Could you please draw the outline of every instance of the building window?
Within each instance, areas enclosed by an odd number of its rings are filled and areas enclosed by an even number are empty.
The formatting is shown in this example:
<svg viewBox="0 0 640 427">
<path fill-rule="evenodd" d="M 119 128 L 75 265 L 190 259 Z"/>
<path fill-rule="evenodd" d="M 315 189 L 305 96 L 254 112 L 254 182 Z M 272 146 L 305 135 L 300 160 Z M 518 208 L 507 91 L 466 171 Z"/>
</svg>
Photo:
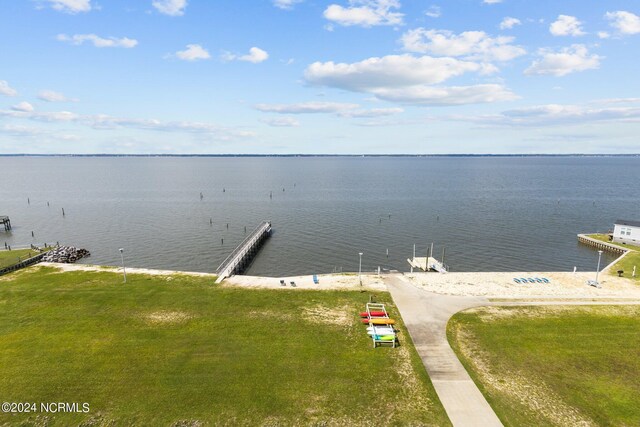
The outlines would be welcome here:
<svg viewBox="0 0 640 427">
<path fill-rule="evenodd" d="M 625 227 L 621 227 L 620 234 L 621 235 L 625 235 L 626 229 Z"/>
</svg>

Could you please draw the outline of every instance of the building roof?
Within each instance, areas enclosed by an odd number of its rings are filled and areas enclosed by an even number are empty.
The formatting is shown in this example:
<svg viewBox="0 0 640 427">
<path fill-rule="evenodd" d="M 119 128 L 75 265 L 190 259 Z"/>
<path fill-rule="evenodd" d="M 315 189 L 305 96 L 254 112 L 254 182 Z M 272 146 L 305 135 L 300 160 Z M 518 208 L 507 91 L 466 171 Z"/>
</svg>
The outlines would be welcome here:
<svg viewBox="0 0 640 427">
<path fill-rule="evenodd" d="M 623 220 L 619 219 L 620 220 L 616 220 L 615 223 L 616 225 L 620 225 L 631 226 L 640 227 L 640 221 L 627 220 Z"/>
</svg>

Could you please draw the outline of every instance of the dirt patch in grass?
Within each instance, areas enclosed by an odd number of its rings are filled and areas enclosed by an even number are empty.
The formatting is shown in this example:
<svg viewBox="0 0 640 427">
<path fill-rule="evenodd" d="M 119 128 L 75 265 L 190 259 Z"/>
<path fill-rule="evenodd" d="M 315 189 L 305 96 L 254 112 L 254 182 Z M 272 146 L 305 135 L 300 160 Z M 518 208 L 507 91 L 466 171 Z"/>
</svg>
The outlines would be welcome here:
<svg viewBox="0 0 640 427">
<path fill-rule="evenodd" d="M 339 326 L 343 326 L 351 324 L 353 315 L 352 311 L 352 307 L 345 305 L 346 306 L 329 308 L 321 306 L 307 307 L 303 307 L 303 318 L 307 321 L 313 323 L 334 325 Z"/>
<path fill-rule="evenodd" d="M 497 393 L 507 396 L 511 400 L 516 401 L 532 412 L 544 418 L 554 425 L 589 426 L 598 425 L 575 408 L 567 404 L 542 381 L 538 378 L 532 378 L 524 372 L 510 371 L 505 372 L 501 367 L 491 365 L 489 356 L 478 346 L 474 336 L 458 328 L 456 334 L 460 352 L 465 355 L 486 388 L 492 388 Z"/>
<path fill-rule="evenodd" d="M 257 311 L 255 310 L 247 312 L 246 315 L 249 319 L 266 319 L 264 318 L 272 319 L 276 319 L 285 322 L 293 321 L 295 318 L 292 314 L 288 313 L 284 313 L 274 310 L 264 309 L 266 310 Z"/>
<path fill-rule="evenodd" d="M 165 325 L 176 324 L 185 322 L 193 317 L 191 314 L 185 312 L 175 311 L 158 311 L 156 312 L 150 313 L 143 315 L 143 319 L 148 323 L 154 325 Z"/>
</svg>

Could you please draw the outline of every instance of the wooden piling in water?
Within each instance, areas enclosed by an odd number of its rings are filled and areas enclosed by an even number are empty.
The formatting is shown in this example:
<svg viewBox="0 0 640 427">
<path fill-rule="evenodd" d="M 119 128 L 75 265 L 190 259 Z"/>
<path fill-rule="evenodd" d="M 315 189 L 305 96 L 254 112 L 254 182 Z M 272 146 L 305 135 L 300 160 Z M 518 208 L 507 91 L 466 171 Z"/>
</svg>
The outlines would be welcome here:
<svg viewBox="0 0 640 427">
<path fill-rule="evenodd" d="M 0 225 L 1 223 L 4 227 L 5 232 L 6 231 L 10 231 L 12 227 L 11 228 L 11 223 L 9 217 L 7 216 L 0 216 Z"/>
</svg>

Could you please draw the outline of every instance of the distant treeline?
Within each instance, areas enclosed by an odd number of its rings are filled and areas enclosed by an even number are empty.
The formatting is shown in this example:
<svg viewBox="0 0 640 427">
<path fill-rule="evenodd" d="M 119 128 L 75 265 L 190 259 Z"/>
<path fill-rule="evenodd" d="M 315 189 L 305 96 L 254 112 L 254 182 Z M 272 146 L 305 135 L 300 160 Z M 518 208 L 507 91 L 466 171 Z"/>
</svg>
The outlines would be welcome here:
<svg viewBox="0 0 640 427">
<path fill-rule="evenodd" d="M 541 154 L 0 154 L 0 157 L 212 157 L 223 158 L 246 157 L 640 157 L 640 153 L 632 154 L 583 154 L 579 153 L 567 154 L 546 154 Z"/>
</svg>

